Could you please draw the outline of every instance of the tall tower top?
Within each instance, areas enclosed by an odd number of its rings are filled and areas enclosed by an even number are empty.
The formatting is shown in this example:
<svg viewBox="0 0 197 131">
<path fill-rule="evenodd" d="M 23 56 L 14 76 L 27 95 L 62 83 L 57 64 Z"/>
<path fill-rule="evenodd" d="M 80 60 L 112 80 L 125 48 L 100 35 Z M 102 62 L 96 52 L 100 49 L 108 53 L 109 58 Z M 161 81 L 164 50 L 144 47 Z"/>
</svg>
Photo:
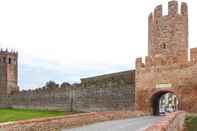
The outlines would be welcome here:
<svg viewBox="0 0 197 131">
<path fill-rule="evenodd" d="M 19 91 L 18 82 L 18 53 L 12 50 L 10 52 L 7 48 L 6 50 L 0 49 L 0 96 L 3 96 L 10 95 L 15 92 L 17 92 Z"/>
<path fill-rule="evenodd" d="M 159 5 L 155 8 L 153 13 L 150 13 L 148 20 L 149 33 L 148 50 L 148 55 L 152 57 L 155 57 L 160 56 L 165 57 L 169 56 L 173 57 L 178 61 L 184 62 L 187 61 L 188 57 L 188 8 L 186 3 L 184 2 L 181 3 L 181 8 L 179 12 L 178 5 L 178 1 L 173 0 L 169 2 L 168 3 L 168 14 L 163 16 L 162 11 L 163 13 L 162 5 Z"/>
</svg>

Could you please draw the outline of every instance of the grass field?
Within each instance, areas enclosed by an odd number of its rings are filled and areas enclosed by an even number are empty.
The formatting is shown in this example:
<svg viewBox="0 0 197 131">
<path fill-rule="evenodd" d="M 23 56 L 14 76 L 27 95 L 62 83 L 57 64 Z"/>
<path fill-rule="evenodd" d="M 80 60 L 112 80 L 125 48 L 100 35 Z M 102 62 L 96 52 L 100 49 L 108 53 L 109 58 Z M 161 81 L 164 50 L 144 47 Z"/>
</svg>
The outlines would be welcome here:
<svg viewBox="0 0 197 131">
<path fill-rule="evenodd" d="M 0 122 L 7 122 L 11 121 L 24 120 L 35 118 L 47 117 L 58 116 L 64 115 L 67 114 L 73 114 L 70 112 L 66 113 L 62 111 L 41 111 L 37 110 L 21 109 L 0 109 Z"/>
<path fill-rule="evenodd" d="M 188 116 L 186 119 L 186 123 L 187 131 L 197 131 L 197 116 Z"/>
</svg>

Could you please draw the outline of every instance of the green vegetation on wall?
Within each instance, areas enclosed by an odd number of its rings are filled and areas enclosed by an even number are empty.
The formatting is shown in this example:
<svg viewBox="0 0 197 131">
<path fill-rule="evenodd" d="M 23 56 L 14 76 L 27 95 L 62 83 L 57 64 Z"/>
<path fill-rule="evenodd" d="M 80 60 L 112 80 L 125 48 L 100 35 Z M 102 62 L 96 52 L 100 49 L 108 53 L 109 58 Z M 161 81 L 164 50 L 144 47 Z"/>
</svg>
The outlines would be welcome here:
<svg viewBox="0 0 197 131">
<path fill-rule="evenodd" d="M 197 116 L 188 116 L 186 119 L 186 123 L 187 131 L 197 131 Z"/>
</svg>

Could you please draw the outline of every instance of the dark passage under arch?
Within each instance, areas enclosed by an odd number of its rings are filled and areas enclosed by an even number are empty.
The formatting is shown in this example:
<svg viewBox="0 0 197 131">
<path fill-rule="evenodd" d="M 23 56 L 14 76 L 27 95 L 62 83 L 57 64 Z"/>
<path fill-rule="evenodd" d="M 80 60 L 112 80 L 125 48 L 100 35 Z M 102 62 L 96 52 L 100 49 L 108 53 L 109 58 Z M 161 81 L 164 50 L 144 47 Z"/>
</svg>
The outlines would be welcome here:
<svg viewBox="0 0 197 131">
<path fill-rule="evenodd" d="M 177 110 L 178 110 L 178 99 L 176 95 L 172 92 L 166 91 L 162 91 L 157 93 L 153 96 L 152 101 L 153 116 L 154 115 L 161 115 L 166 113 L 167 112 L 173 112 Z"/>
</svg>

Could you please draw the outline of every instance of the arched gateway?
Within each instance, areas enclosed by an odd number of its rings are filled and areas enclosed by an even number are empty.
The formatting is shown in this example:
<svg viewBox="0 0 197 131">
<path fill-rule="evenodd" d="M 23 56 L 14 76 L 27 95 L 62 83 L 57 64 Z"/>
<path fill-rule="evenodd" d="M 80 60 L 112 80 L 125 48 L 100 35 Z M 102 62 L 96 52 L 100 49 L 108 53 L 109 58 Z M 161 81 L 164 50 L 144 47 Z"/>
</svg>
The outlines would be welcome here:
<svg viewBox="0 0 197 131">
<path fill-rule="evenodd" d="M 173 112 L 178 110 L 179 109 L 178 104 L 179 106 L 179 102 L 178 98 L 175 93 L 174 93 L 170 91 L 160 91 L 156 93 L 152 96 L 151 101 L 152 105 L 152 109 L 153 115 L 163 115 L 167 112 Z"/>
</svg>

